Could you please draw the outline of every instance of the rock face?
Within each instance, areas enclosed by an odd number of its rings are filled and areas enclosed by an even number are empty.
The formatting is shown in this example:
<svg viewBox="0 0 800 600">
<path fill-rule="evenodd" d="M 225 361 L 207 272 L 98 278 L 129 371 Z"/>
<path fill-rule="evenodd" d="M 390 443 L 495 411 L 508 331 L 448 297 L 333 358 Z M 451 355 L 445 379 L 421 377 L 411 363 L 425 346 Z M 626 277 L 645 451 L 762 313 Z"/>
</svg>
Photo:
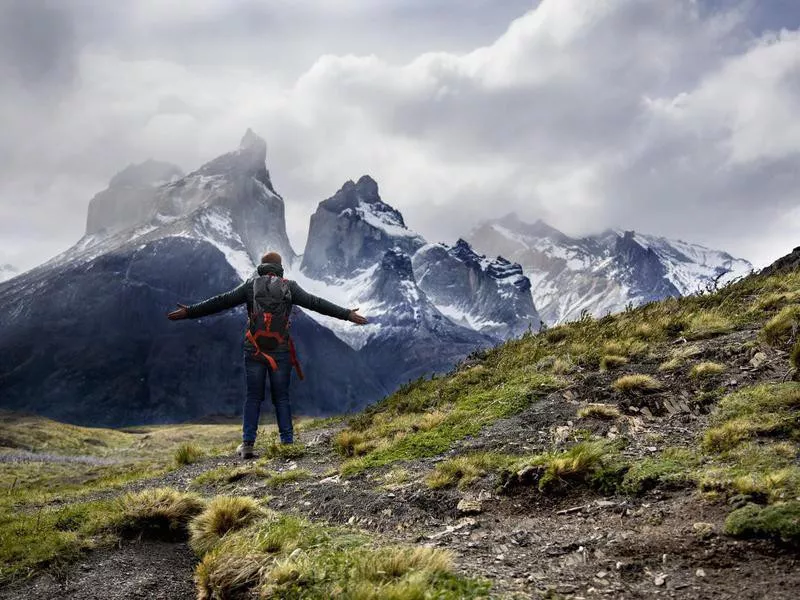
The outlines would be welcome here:
<svg viewBox="0 0 800 600">
<path fill-rule="evenodd" d="M 522 267 L 501 257 L 491 260 L 475 252 L 465 240 L 459 239 L 453 247 L 442 244 L 429 244 L 421 248 L 413 257 L 414 271 L 417 275 L 420 287 L 441 311 L 454 321 L 504 339 L 517 336 L 530 329 L 536 331 L 542 325 L 532 299 L 530 280 L 523 275 Z"/>
<path fill-rule="evenodd" d="M 717 280 L 721 282 L 746 275 L 753 269 L 749 262 L 702 246 L 634 232 L 610 230 L 598 235 L 581 238 L 571 238 L 541 221 L 529 224 L 512 215 L 480 225 L 467 238 L 474 246 L 484 252 L 502 255 L 521 264 L 524 272 L 531 280 L 534 303 L 545 322 L 550 325 L 578 318 L 583 310 L 597 316 L 624 309 L 628 304 L 637 305 L 671 296 L 692 294 Z"/>
<path fill-rule="evenodd" d="M 450 267 L 459 269 L 464 300 L 444 292 L 447 283 L 436 283 L 434 273 L 444 274 L 447 268 L 415 255 L 426 242 L 406 227 L 401 214 L 380 199 L 377 184 L 369 176 L 347 184 L 333 197 L 321 203 L 312 223 L 301 272 L 286 233 L 284 205 L 265 166 L 266 143 L 249 130 L 237 150 L 218 157 L 183 177 L 172 165 L 150 161 L 126 169 L 92 200 L 86 234 L 75 246 L 48 262 L 0 286 L 0 407 L 35 412 L 69 422 L 115 426 L 139 423 L 173 422 L 239 411 L 243 396 L 242 340 L 246 319 L 242 308 L 196 321 L 169 322 L 164 315 L 178 302 L 191 303 L 228 290 L 250 275 L 264 250 L 280 251 L 291 276 L 307 289 L 342 305 L 360 306 L 371 322 L 365 328 L 295 309 L 292 329 L 307 380 L 293 383 L 291 393 L 296 414 L 330 414 L 356 410 L 380 398 L 410 378 L 447 369 L 470 352 L 525 329 L 519 322 L 496 328 L 495 320 L 504 317 L 536 322 L 528 284 L 517 266 L 476 256 L 464 242 L 446 250 Z M 437 307 L 461 308 L 473 321 L 456 322 Z M 426 270 L 424 286 L 436 300 L 421 289 L 416 265 Z"/>
<path fill-rule="evenodd" d="M 308 239 L 301 266 L 302 271 L 309 277 L 329 281 L 352 275 L 357 270 L 367 268 L 379 261 L 385 251 L 396 247 L 408 254 L 412 254 L 425 243 L 421 237 L 407 229 L 401 213 L 382 201 L 379 195 L 377 183 L 367 175 L 363 175 L 356 184 L 348 180 L 335 195 L 319 204 L 317 211 L 311 217 Z"/>
</svg>

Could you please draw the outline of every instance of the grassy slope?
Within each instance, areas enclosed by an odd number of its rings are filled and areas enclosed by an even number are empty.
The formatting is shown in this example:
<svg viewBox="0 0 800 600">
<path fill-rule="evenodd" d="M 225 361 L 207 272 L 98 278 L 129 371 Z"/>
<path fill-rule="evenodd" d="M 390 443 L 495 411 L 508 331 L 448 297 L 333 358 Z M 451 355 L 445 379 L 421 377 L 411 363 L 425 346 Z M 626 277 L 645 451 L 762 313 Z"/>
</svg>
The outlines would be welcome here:
<svg viewBox="0 0 800 600">
<path fill-rule="evenodd" d="M 800 321 L 800 272 L 744 280 L 715 294 L 669 300 L 598 320 L 589 318 L 512 341 L 466 361 L 450 375 L 415 381 L 348 421 L 333 440 L 343 477 L 380 469 L 400 478 L 408 462 L 453 450 L 488 425 L 550 398 L 554 391 L 586 386 L 592 377 L 608 382 L 576 410 L 577 435 L 531 454 L 465 453 L 441 462 L 426 476 L 430 487 L 465 486 L 491 472 L 507 486 L 534 486 L 543 493 L 564 492 L 576 486 L 592 486 L 606 493 L 635 494 L 659 486 L 691 486 L 712 499 L 742 496 L 727 528 L 733 534 L 796 538 L 797 501 L 799 497 L 800 383 L 769 381 L 732 392 L 721 383 L 734 374 L 728 362 L 767 348 L 781 356 L 780 369 L 788 375 Z M 77 502 L 61 508 L 39 508 L 53 498 L 78 500 L 87 491 L 117 487 L 125 481 L 175 468 L 176 446 L 181 460 L 194 460 L 196 445 L 212 452 L 231 452 L 237 426 L 187 426 L 158 428 L 137 433 L 72 427 L 41 419 L 14 419 L 0 426 L 0 437 L 5 453 L 22 450 L 121 459 L 119 464 L 88 465 L 84 463 L 0 463 L 0 484 L 9 490 L 0 500 L 0 580 L 29 573 L 56 559 L 70 559 L 81 549 L 118 538 L 118 506 L 113 501 Z M 365 540 L 353 544 L 351 533 L 318 525 L 289 523 L 274 515 L 260 518 L 204 554 L 199 575 L 211 594 L 242 566 L 237 553 L 250 542 L 282 535 L 285 528 L 296 532 L 290 544 L 261 552 L 261 563 L 273 566 L 250 575 L 247 584 L 288 594 L 311 585 L 320 598 L 337 592 L 336 579 L 359 573 L 364 598 L 396 589 L 398 598 L 413 597 L 413 590 L 436 584 L 444 597 L 480 597 L 486 589 L 478 582 L 452 576 L 449 567 L 430 571 L 413 565 L 387 579 L 365 564 L 377 558 L 359 551 Z M 657 412 L 687 380 L 692 382 L 692 404 L 713 411 L 698 439 L 672 444 L 645 459 L 631 455 L 626 431 L 645 412 Z M 741 331 L 741 340 L 708 356 L 708 343 Z M 613 423 L 622 433 L 615 440 L 595 433 L 590 423 Z M 211 483 L 243 475 L 222 469 L 206 474 Z M 334 579 L 316 580 L 310 575 L 322 568 Z M 261 451 L 269 456 L 280 451 L 268 441 Z M 378 541 L 370 551 L 406 553 L 404 549 L 382 550 Z M 263 465 L 252 465 L 245 474 L 258 476 Z"/>
</svg>

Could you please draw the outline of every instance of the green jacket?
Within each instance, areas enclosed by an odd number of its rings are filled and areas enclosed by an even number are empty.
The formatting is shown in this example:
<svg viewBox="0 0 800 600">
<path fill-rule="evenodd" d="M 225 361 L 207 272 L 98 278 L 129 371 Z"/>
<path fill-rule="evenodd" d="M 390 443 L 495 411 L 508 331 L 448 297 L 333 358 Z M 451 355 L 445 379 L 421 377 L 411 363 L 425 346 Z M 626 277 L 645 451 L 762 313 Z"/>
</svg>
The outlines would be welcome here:
<svg viewBox="0 0 800 600">
<path fill-rule="evenodd" d="M 229 291 L 188 307 L 188 318 L 197 318 L 217 313 L 243 304 L 247 305 L 248 316 L 253 310 L 253 281 L 257 275 L 255 274 L 240 285 Z M 350 311 L 333 303 L 304 291 L 295 281 L 289 280 L 289 284 L 292 298 L 292 304 L 329 316 L 344 320 L 349 320 Z M 260 264 L 257 269 L 258 276 L 271 274 L 283 277 L 283 269 L 280 265 L 270 264 Z"/>
</svg>

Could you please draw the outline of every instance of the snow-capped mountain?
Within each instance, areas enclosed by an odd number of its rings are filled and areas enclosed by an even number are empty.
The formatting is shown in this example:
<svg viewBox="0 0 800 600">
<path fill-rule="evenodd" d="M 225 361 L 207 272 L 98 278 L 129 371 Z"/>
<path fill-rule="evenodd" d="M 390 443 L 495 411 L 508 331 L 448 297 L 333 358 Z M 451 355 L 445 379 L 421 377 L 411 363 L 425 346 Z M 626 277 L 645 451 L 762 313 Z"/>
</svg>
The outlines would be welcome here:
<svg viewBox="0 0 800 600">
<path fill-rule="evenodd" d="M 264 249 L 276 249 L 290 262 L 296 258 L 286 235 L 283 200 L 273 189 L 265 163 L 266 143 L 249 131 L 237 150 L 213 160 L 192 173 L 157 185 L 161 175 L 146 177 L 159 169 L 133 167 L 114 179 L 109 189 L 93 198 L 88 232 L 74 247 L 42 265 L 0 286 L 0 407 L 34 411 L 66 421 L 109 425 L 187 420 L 211 414 L 233 412 L 241 406 L 244 384 L 241 343 L 245 320 L 243 308 L 199 321 L 169 322 L 164 316 L 177 302 L 192 303 L 233 288 L 251 272 Z M 318 414 L 354 410 L 387 393 L 360 354 L 299 310 L 293 319 L 293 333 L 306 373 L 306 380 L 292 389 L 293 401 L 299 413 Z M 144 204 L 134 209 L 126 205 L 130 202 Z"/>
<path fill-rule="evenodd" d="M 629 231 L 611 230 L 596 235 L 579 238 L 570 237 L 541 221 L 530 224 L 522 222 L 516 215 L 511 214 L 501 219 L 485 222 L 472 231 L 467 240 L 482 251 L 500 254 L 521 264 L 525 274 L 530 278 L 534 302 L 545 323 L 550 325 L 578 318 L 583 310 L 597 316 L 621 310 L 630 304 L 637 305 L 671 296 L 687 295 L 702 289 L 718 280 L 719 285 L 752 272 L 752 266 L 749 262 L 703 246 Z"/>
<path fill-rule="evenodd" d="M 243 396 L 242 339 L 245 317 L 242 309 L 198 321 L 169 322 L 164 314 L 178 302 L 191 303 L 230 289 L 250 275 L 265 249 L 281 252 L 289 275 L 308 289 L 341 304 L 358 303 L 372 323 L 365 327 L 309 316 L 298 308 L 293 319 L 293 334 L 307 377 L 291 389 L 296 412 L 321 414 L 354 410 L 378 399 L 409 378 L 447 369 L 474 349 L 496 343 L 502 334 L 523 329 L 514 323 L 505 330 L 496 326 L 498 315 L 539 318 L 525 313 L 528 281 L 505 262 L 476 259 L 471 251 L 452 252 L 452 260 L 477 262 L 469 268 L 476 289 L 497 290 L 483 294 L 484 304 L 507 302 L 511 308 L 481 307 L 475 300 L 447 298 L 449 310 L 457 307 L 470 317 L 457 323 L 443 313 L 425 290 L 439 298 L 431 266 L 421 289 L 411 258 L 426 242 L 407 229 L 400 213 L 379 199 L 377 184 L 368 177 L 346 184 L 335 196 L 321 203 L 312 221 L 309 243 L 300 261 L 286 235 L 284 201 L 275 190 L 265 164 L 266 143 L 248 129 L 238 149 L 217 158 L 185 176 L 173 165 L 151 161 L 125 169 L 90 203 L 86 234 L 70 249 L 42 265 L 0 286 L 0 407 L 35 411 L 66 421 L 112 425 L 183 420 L 236 410 Z"/>
<path fill-rule="evenodd" d="M 540 322 L 530 294 L 530 283 L 519 266 L 500 258 L 490 260 L 474 252 L 467 242 L 460 240 L 453 246 L 426 243 L 423 237 L 407 228 L 401 213 L 381 199 L 376 182 L 366 174 L 355 183 L 348 180 L 335 195 L 320 203 L 311 220 L 307 244 L 300 267 L 301 276 L 308 287 L 339 299 L 341 303 L 360 307 L 373 315 L 390 317 L 400 304 L 414 307 L 414 314 L 419 318 L 431 309 L 453 325 L 500 340 L 539 327 Z M 409 297 L 403 302 L 375 283 L 375 279 L 384 273 L 388 261 L 395 265 L 395 272 L 408 261 L 410 267 L 394 285 Z M 356 341 L 351 331 L 326 322 L 351 345 L 363 346 L 371 332 L 367 327 Z"/>
<path fill-rule="evenodd" d="M 17 276 L 19 272 L 15 267 L 8 263 L 0 265 L 0 282 L 5 281 Z"/>
</svg>

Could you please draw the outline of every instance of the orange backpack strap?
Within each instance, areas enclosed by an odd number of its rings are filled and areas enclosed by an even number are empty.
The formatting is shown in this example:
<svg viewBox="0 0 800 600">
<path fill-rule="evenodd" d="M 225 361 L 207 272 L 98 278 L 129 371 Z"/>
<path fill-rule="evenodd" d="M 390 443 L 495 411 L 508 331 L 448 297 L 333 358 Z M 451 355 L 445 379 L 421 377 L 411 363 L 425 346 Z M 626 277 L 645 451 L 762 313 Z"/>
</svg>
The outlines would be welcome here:
<svg viewBox="0 0 800 600">
<path fill-rule="evenodd" d="M 293 340 L 289 337 L 289 344 L 290 360 L 292 365 L 295 369 L 300 380 L 304 380 L 304 374 L 298 360 Z"/>
</svg>

